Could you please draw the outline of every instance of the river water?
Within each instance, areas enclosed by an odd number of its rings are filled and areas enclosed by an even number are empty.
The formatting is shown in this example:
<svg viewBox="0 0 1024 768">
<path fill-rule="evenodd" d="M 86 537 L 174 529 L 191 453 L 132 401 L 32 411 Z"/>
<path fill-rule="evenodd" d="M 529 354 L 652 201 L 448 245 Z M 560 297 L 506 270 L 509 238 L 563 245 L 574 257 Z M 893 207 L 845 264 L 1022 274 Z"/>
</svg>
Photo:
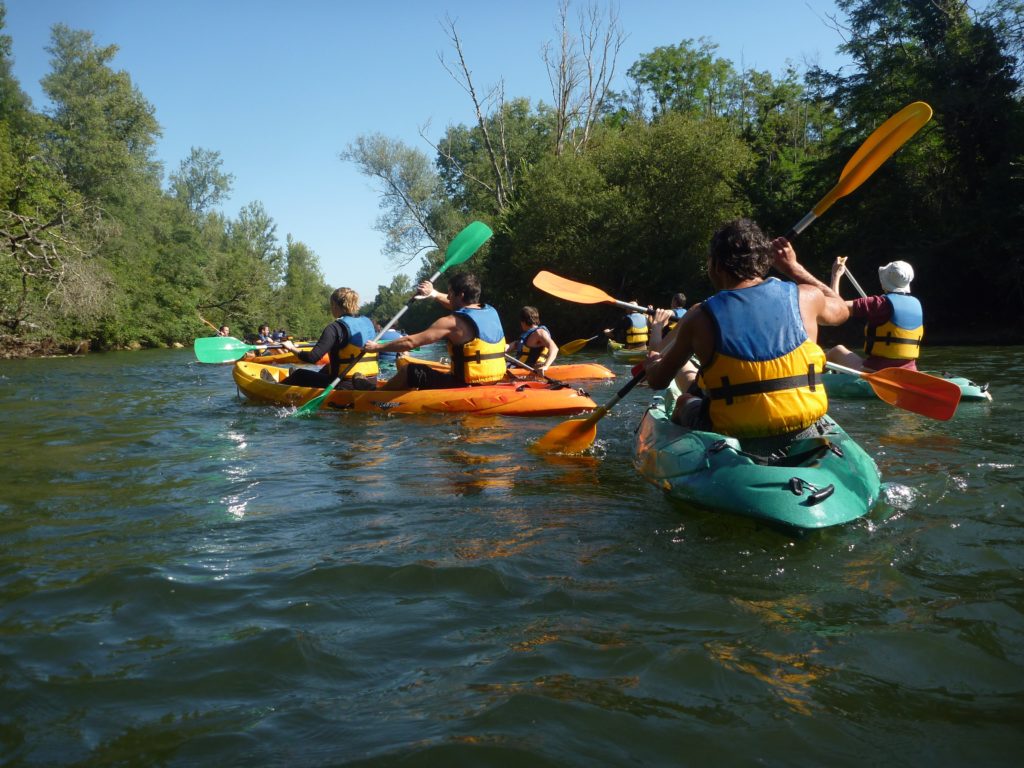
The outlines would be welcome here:
<svg viewBox="0 0 1024 768">
<path fill-rule="evenodd" d="M 632 765 L 1019 765 L 1024 746 L 1024 356 L 1018 348 L 927 349 L 926 366 L 992 382 L 992 404 L 962 404 L 952 422 L 934 422 L 875 401 L 834 401 L 831 412 L 877 460 L 887 487 L 884 501 L 862 521 L 795 540 L 753 523 L 680 506 L 640 479 L 631 466 L 632 432 L 653 393 L 639 387 L 601 422 L 593 456 L 538 457 L 526 446 L 561 420 L 326 413 L 307 420 L 238 400 L 228 366 L 199 366 L 190 349 L 99 354 L 78 358 L 0 362 L 1 437 L 5 468 L 0 510 L 0 764 L 13 766 Z M 626 379 L 586 386 L 603 403 Z"/>
</svg>

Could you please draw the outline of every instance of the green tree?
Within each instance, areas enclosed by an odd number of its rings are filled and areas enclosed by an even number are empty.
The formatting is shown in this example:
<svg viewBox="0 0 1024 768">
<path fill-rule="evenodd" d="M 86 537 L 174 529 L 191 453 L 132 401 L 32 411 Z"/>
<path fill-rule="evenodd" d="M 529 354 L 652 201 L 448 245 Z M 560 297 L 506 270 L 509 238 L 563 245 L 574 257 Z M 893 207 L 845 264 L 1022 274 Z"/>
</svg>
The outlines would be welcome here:
<svg viewBox="0 0 1024 768">
<path fill-rule="evenodd" d="M 53 27 L 51 44 L 47 49 L 51 56 L 52 71 L 41 80 L 42 86 L 53 104 L 50 140 L 53 156 L 73 187 L 83 195 L 107 203 L 125 203 L 135 185 L 157 182 L 160 168 L 153 158 L 155 143 L 161 132 L 153 108 L 132 83 L 127 72 L 113 70 L 109 65 L 119 49 L 115 45 L 97 47 L 91 32 L 70 30 L 66 25 L 58 24 Z"/>
<path fill-rule="evenodd" d="M 219 152 L 193 147 L 188 158 L 182 160 L 177 171 L 170 176 L 171 189 L 176 197 L 180 200 L 196 215 L 202 215 L 230 196 L 234 175 L 222 172 L 222 160 Z"/>
<path fill-rule="evenodd" d="M 720 116 L 726 113 L 729 105 L 729 85 L 735 74 L 732 64 L 728 60 L 714 57 L 718 46 L 705 37 L 698 40 L 686 39 L 675 45 L 659 47 L 644 55 L 627 70 L 627 74 L 634 82 L 642 95 L 648 95 L 654 101 L 650 108 L 650 117 L 655 118 L 669 112 L 681 112 L 697 115 Z"/>
<path fill-rule="evenodd" d="M 842 48 L 856 63 L 851 73 L 809 73 L 812 84 L 841 109 L 845 129 L 831 137 L 828 160 L 820 177 L 834 180 L 840 166 L 869 131 L 909 101 L 924 100 L 936 110 L 932 123 L 877 172 L 845 212 L 820 232 L 823 239 L 866 265 L 901 257 L 913 263 L 918 273 L 914 288 L 925 300 L 931 339 L 942 338 L 943 329 L 962 330 L 972 323 L 1008 328 L 1017 338 L 1023 333 L 1018 306 L 1024 291 L 1024 275 L 1019 257 L 1024 227 L 1019 206 L 1020 182 L 1013 177 L 1013 162 L 1020 157 L 1024 133 L 1018 73 L 1012 52 L 1019 49 L 1019 26 L 1015 39 L 1004 15 L 1015 9 L 1019 20 L 1021 3 L 996 3 L 984 14 L 974 14 L 964 0 L 842 0 L 837 4 L 847 16 L 848 37 Z"/>
<path fill-rule="evenodd" d="M 375 300 L 369 309 L 369 314 L 374 321 L 383 326 L 405 306 L 413 292 L 413 286 L 409 277 L 403 273 L 394 276 L 389 286 L 380 285 Z"/>
<path fill-rule="evenodd" d="M 354 163 L 362 173 L 380 183 L 381 193 L 379 205 L 381 212 L 374 228 L 385 236 L 385 251 L 399 267 L 407 264 L 444 237 L 436 228 L 436 216 L 445 203 L 440 181 L 428 157 L 422 152 L 381 134 L 358 136 L 340 155 L 341 160 Z"/>
<path fill-rule="evenodd" d="M 102 311 L 107 299 L 108 278 L 103 269 L 93 257 L 95 210 L 73 190 L 47 157 L 42 140 L 46 122 L 30 111 L 30 102 L 11 72 L 11 37 L 0 34 L 0 324 L 7 332 L 0 334 L 0 348 L 20 348 L 49 339 L 59 341 L 81 334 L 82 328 Z M 0 2 L 0 30 L 1 34 L 7 8 Z"/>
<path fill-rule="evenodd" d="M 318 260 L 314 252 L 304 243 L 295 240 L 289 235 L 286 242 L 285 253 L 286 266 L 283 284 L 276 297 L 277 309 L 269 322 L 276 327 L 282 325 L 293 335 L 303 338 L 317 338 L 330 317 L 329 310 L 329 296 L 332 290 L 326 283 L 320 271 Z"/>
</svg>

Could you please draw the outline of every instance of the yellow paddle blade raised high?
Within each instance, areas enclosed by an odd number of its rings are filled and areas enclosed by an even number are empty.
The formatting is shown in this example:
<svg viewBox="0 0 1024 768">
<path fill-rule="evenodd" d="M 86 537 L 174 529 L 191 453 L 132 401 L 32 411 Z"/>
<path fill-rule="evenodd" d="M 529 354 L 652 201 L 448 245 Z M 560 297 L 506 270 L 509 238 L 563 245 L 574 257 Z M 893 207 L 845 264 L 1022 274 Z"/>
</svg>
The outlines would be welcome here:
<svg viewBox="0 0 1024 768">
<path fill-rule="evenodd" d="M 931 119 L 934 110 L 925 102 L 914 102 L 900 110 L 881 125 L 864 141 L 845 166 L 836 185 L 786 234 L 787 239 L 791 240 L 825 212 L 834 202 L 855 190 L 880 166 L 913 135 Z"/>
</svg>

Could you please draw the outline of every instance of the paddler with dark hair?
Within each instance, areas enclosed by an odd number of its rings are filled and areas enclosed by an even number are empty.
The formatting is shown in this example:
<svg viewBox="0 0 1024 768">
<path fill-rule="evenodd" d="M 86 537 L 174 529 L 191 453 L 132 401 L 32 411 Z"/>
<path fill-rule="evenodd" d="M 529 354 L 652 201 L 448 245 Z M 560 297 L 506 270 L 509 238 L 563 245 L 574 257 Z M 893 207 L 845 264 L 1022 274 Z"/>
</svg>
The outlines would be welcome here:
<svg viewBox="0 0 1024 768">
<path fill-rule="evenodd" d="M 335 388 L 369 390 L 375 389 L 378 370 L 377 354 L 366 353 L 360 357 L 364 343 L 375 336 L 374 325 L 369 318 L 358 315 L 360 303 L 358 294 L 350 288 L 340 287 L 330 295 L 330 311 L 335 320 L 324 329 L 313 349 L 300 349 L 290 340 L 284 340 L 281 345 L 304 363 L 316 364 L 324 355 L 328 355 L 328 364 L 319 370 L 296 368 L 280 383 L 295 386 L 325 388 L 344 371 L 344 378 Z"/>
<path fill-rule="evenodd" d="M 876 371 L 895 366 L 917 371 L 916 361 L 920 352 L 920 344 L 924 334 L 923 313 L 920 301 L 910 294 L 910 284 L 914 277 L 914 270 L 909 263 L 897 260 L 878 268 L 879 280 L 884 293 L 880 295 L 862 297 L 846 302 L 852 319 L 865 320 L 865 332 L 864 358 L 841 344 L 828 350 L 828 360 L 856 370 Z M 838 293 L 840 279 L 846 271 L 845 257 L 837 257 L 832 268 L 831 288 Z"/>
<path fill-rule="evenodd" d="M 509 344 L 506 352 L 532 368 L 542 376 L 556 359 L 559 349 L 546 326 L 540 324 L 539 312 L 535 306 L 523 306 L 520 312 L 520 321 L 521 333 L 518 340 Z M 521 373 L 525 370 L 510 364 L 510 369 L 513 373 L 517 371 Z"/>
<path fill-rule="evenodd" d="M 489 305 L 481 303 L 481 286 L 474 274 L 462 272 L 450 275 L 447 295 L 439 293 L 427 279 L 417 286 L 419 296 L 433 299 L 452 311 L 436 321 L 424 331 L 384 343 L 368 342 L 364 348 L 370 352 L 404 352 L 441 341 L 447 341 L 451 372 L 439 371 L 430 366 L 411 362 L 399 368 L 397 373 L 383 388 L 390 390 L 423 389 L 441 389 L 494 383 L 502 380 L 506 375 L 505 354 L 506 344 L 498 312 Z"/>
<path fill-rule="evenodd" d="M 645 365 L 650 386 L 655 389 L 665 388 L 678 373 L 684 389 L 672 417 L 683 425 L 743 439 L 744 450 L 764 454 L 786 446 L 794 439 L 820 434 L 818 422 L 827 413 L 828 403 L 821 380 L 826 355 L 817 343 L 818 325 L 839 325 L 849 318 L 849 308 L 830 287 L 815 278 L 799 263 L 790 242 L 782 237 L 770 241 L 753 220 L 739 219 L 724 224 L 711 238 L 707 263 L 708 276 L 718 293 L 687 311 L 661 351 L 650 351 Z M 766 277 L 771 266 L 793 282 Z M 667 320 L 670 310 L 658 310 L 655 322 Z M 699 371 L 689 360 L 695 355 L 703 363 Z"/>
<path fill-rule="evenodd" d="M 612 327 L 604 329 L 603 333 L 614 341 L 622 344 L 627 349 L 642 349 L 647 347 L 649 339 L 649 326 L 647 316 L 635 310 L 628 310 Z M 630 303 L 637 304 L 637 300 L 633 299 Z"/>
</svg>

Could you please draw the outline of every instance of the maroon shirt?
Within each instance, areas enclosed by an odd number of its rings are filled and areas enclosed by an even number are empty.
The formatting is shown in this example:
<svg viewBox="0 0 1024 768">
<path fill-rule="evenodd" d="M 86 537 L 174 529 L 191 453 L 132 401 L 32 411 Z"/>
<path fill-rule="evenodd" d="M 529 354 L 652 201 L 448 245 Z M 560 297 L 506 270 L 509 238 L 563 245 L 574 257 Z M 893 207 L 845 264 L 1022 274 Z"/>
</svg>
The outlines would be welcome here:
<svg viewBox="0 0 1024 768">
<path fill-rule="evenodd" d="M 889 321 L 892 317 L 892 305 L 883 294 L 851 300 L 851 317 L 865 320 L 867 325 L 876 327 Z M 865 369 L 876 370 L 898 367 L 917 371 L 916 361 L 894 359 L 875 356 L 869 356 L 862 361 Z"/>
</svg>

